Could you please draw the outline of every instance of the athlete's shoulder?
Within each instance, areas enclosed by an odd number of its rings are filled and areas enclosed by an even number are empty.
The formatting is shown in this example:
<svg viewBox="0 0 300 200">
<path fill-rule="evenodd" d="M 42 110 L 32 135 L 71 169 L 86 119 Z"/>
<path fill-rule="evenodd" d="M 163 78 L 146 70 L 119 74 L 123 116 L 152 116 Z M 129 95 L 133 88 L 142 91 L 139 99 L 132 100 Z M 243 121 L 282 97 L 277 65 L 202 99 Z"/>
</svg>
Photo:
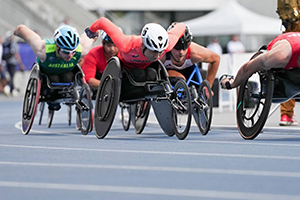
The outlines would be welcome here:
<svg viewBox="0 0 300 200">
<path fill-rule="evenodd" d="M 45 41 L 46 45 L 53 45 L 54 44 L 55 46 L 55 40 L 53 39 L 49 39 L 45 38 L 47 39 L 42 39 Z"/>
<path fill-rule="evenodd" d="M 46 51 L 44 52 L 48 53 L 55 52 L 56 51 L 56 47 L 55 40 L 53 39 L 44 39 L 45 43 L 45 45 Z"/>
<path fill-rule="evenodd" d="M 129 35 L 129 37 L 127 37 L 127 40 L 129 40 L 127 44 L 129 43 L 130 44 L 131 42 L 131 45 L 133 48 L 138 47 L 140 47 L 142 42 L 142 37 L 139 35 Z"/>
</svg>

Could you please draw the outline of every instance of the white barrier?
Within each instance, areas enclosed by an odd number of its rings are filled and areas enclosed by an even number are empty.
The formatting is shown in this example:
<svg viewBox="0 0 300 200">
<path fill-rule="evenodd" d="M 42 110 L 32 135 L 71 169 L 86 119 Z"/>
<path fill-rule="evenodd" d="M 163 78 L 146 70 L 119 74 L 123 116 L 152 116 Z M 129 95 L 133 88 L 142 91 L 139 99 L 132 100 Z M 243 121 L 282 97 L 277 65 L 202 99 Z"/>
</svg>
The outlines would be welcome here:
<svg viewBox="0 0 300 200">
<path fill-rule="evenodd" d="M 240 67 L 251 58 L 254 53 L 244 53 L 240 54 L 232 54 L 234 55 L 226 54 L 222 54 L 220 62 L 219 69 L 217 73 L 216 78 L 220 78 L 219 77 L 224 74 L 227 74 L 235 76 L 237 73 Z M 224 90 L 220 88 L 219 89 L 219 112 L 223 112 L 223 107 L 228 107 L 230 112 L 231 111 L 235 111 L 236 104 L 237 98 L 237 90 Z"/>
</svg>

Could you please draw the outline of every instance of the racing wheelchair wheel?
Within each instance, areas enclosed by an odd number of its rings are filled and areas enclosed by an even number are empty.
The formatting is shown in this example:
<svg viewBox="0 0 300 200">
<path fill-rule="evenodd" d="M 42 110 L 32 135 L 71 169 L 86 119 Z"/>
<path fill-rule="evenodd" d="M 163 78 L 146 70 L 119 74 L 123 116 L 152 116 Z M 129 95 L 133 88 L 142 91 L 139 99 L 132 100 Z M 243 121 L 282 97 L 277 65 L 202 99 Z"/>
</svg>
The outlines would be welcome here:
<svg viewBox="0 0 300 200">
<path fill-rule="evenodd" d="M 121 122 L 124 130 L 127 131 L 129 130 L 130 126 L 130 120 L 131 110 L 131 106 L 128 104 L 124 103 L 120 103 L 121 113 Z"/>
<path fill-rule="evenodd" d="M 193 113 L 194 119 L 202 135 L 206 135 L 209 132 L 211 124 L 213 111 L 212 112 L 213 106 L 213 99 L 210 85 L 208 81 L 204 80 L 200 85 L 199 89 L 198 90 L 198 94 L 197 98 L 192 101 L 193 107 Z"/>
<path fill-rule="evenodd" d="M 192 111 L 191 96 L 189 89 L 185 81 L 181 80 L 180 80 L 175 84 L 173 93 L 174 97 L 174 99 L 172 99 L 173 109 L 173 122 L 175 134 L 176 135 L 178 139 L 182 140 L 186 138 L 189 132 L 190 128 Z"/>
<path fill-rule="evenodd" d="M 151 106 L 149 101 L 140 101 L 135 104 L 131 105 L 134 106 L 134 109 L 131 109 L 134 113 L 131 114 L 132 118 L 133 119 L 131 119 L 135 129 L 135 131 L 137 134 L 141 134 L 144 129 L 146 125 L 147 121 L 150 111 Z"/>
<path fill-rule="evenodd" d="M 258 136 L 262 129 L 268 117 L 268 115 L 271 105 L 272 101 L 272 97 L 274 89 L 273 72 L 269 70 L 270 71 L 257 72 L 253 74 L 250 78 L 245 81 L 240 85 L 238 94 L 237 103 L 237 109 L 236 114 L 239 131 L 241 135 L 244 139 L 253 139 Z M 250 88 L 248 84 L 249 80 L 254 80 L 256 84 L 255 88 Z"/>
<path fill-rule="evenodd" d="M 92 109 L 93 111 L 93 106 L 91 98 L 91 95 L 89 87 L 86 83 L 83 83 L 79 94 L 78 105 L 76 105 L 77 117 L 76 122 L 78 122 L 77 128 L 80 129 L 80 130 L 83 135 L 87 135 L 88 133 L 92 131 L 93 127 L 93 114 Z"/>
<path fill-rule="evenodd" d="M 98 139 L 103 139 L 107 135 L 114 120 L 115 115 L 119 101 L 120 97 L 121 89 L 121 82 L 122 76 L 120 64 L 118 57 L 112 57 L 108 62 L 107 66 L 101 78 L 100 84 L 98 88 L 96 99 L 94 119 L 95 131 Z"/>
<path fill-rule="evenodd" d="M 22 131 L 24 135 L 28 134 L 32 126 L 37 109 L 37 108 L 39 101 L 41 86 L 41 82 L 39 78 L 39 68 L 37 64 L 32 67 L 32 68 L 28 83 L 27 84 L 24 97 L 22 115 Z"/>
</svg>

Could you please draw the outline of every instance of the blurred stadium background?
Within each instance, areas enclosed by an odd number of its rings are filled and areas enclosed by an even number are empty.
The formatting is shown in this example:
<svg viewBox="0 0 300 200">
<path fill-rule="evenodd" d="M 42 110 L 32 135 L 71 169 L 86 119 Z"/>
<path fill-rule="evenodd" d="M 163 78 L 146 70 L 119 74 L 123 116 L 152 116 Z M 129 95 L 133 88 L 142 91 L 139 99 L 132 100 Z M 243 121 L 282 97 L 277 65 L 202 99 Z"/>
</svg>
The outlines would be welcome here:
<svg viewBox="0 0 300 200">
<path fill-rule="evenodd" d="M 35 30 L 40 34 L 42 38 L 52 37 L 53 31 L 67 18 L 69 18 L 69 24 L 77 28 L 80 33 L 89 25 L 101 16 L 106 16 L 123 29 L 126 34 L 139 34 L 141 29 L 145 23 L 157 21 L 166 28 L 172 21 L 186 21 L 206 14 L 212 11 L 218 7 L 226 5 L 229 0 L 186 0 L 182 1 L 174 0 L 154 0 L 150 1 L 144 0 L 112 0 L 108 1 L 92 0 L 4 0 L 0 0 L 0 5 L 1 9 L 0 16 L 0 35 L 3 39 L 7 31 L 12 30 L 19 24 L 24 24 Z M 277 0 L 235 0 L 241 5 L 257 13 L 278 19 L 276 12 L 277 4 Z M 209 41 L 209 36 L 194 39 L 199 43 L 206 46 Z M 222 46 L 226 45 L 230 38 L 229 34 L 228 36 L 220 36 L 220 42 Z M 253 49 L 247 49 L 250 51 Z"/>
</svg>

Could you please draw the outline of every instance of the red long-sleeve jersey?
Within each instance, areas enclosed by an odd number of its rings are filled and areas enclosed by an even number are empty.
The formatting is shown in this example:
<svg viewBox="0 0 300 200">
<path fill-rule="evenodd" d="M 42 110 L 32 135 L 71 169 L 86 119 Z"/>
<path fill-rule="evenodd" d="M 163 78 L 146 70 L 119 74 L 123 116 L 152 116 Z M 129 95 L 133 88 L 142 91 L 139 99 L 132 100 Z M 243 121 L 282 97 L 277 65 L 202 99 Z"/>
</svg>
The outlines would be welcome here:
<svg viewBox="0 0 300 200">
<path fill-rule="evenodd" d="M 108 19 L 104 17 L 101 17 L 95 22 L 91 25 L 90 30 L 94 32 L 101 30 L 105 31 L 110 37 L 116 46 L 119 50 L 118 56 L 124 66 L 128 68 L 145 68 L 152 63 L 145 57 L 141 51 L 142 36 L 133 35 L 125 35 L 119 28 L 119 27 L 114 24 Z M 177 23 L 175 27 L 168 31 L 169 43 L 167 49 L 163 52 L 162 56 L 167 52 L 171 50 L 176 44 L 179 38 L 184 34 L 186 27 L 183 23 Z"/>
</svg>

